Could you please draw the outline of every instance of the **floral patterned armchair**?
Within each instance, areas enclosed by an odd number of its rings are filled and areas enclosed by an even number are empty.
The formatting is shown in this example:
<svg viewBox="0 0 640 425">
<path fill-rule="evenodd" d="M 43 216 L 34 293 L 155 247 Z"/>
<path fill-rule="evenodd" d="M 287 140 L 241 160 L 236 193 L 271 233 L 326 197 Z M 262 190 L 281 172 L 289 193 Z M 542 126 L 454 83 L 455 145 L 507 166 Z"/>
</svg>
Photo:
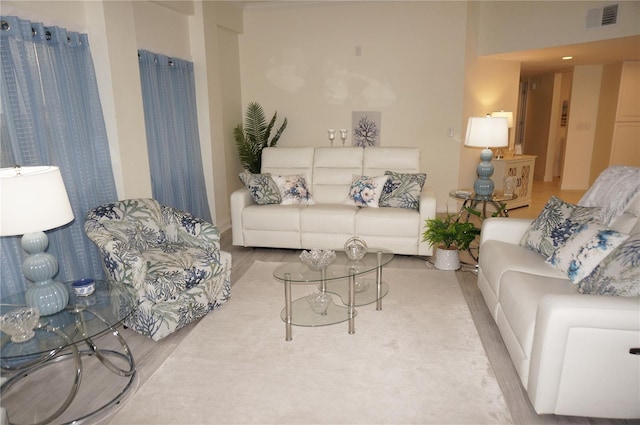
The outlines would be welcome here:
<svg viewBox="0 0 640 425">
<path fill-rule="evenodd" d="M 220 250 L 220 237 L 217 227 L 183 211 L 171 207 L 163 206 L 153 199 L 129 199 L 97 207 L 87 213 L 84 228 L 87 235 L 100 249 L 106 278 L 128 284 L 136 288 L 139 298 L 139 307 L 125 322 L 126 326 L 155 340 L 161 339 L 222 305 L 230 296 L 231 254 Z"/>
</svg>

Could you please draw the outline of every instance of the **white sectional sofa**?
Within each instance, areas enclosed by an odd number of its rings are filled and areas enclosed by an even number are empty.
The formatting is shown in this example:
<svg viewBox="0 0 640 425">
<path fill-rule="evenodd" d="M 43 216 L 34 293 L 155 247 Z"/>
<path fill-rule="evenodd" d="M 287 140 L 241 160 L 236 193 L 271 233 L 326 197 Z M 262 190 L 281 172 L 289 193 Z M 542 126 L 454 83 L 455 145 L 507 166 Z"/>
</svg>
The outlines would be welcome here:
<svg viewBox="0 0 640 425">
<path fill-rule="evenodd" d="M 521 381 L 536 412 L 593 417 L 620 418 L 640 418 L 640 356 L 633 353 L 640 348 L 640 284 L 638 280 L 640 264 L 640 221 L 640 194 L 636 188 L 640 183 L 640 170 L 631 174 L 636 180 L 635 195 L 630 196 L 606 181 L 601 182 L 598 195 L 591 199 L 630 199 L 624 213 L 612 219 L 610 226 L 632 236 L 625 242 L 628 252 L 624 279 L 613 278 L 600 288 L 594 277 L 605 278 L 621 264 L 610 261 L 617 256 L 611 254 L 600 263 L 598 273 L 577 285 L 568 279 L 568 274 L 545 262 L 546 256 L 519 244 L 533 220 L 497 218 L 488 219 L 483 223 L 479 258 L 478 285 L 498 327 Z M 622 296 L 616 295 L 615 285 L 624 280 L 624 289 L 636 288 Z"/>
<path fill-rule="evenodd" d="M 436 214 L 436 200 L 434 191 L 428 187 L 428 177 L 420 195 L 419 210 L 387 207 L 371 208 L 344 204 L 348 196 L 353 176 L 383 176 L 387 170 L 402 173 L 420 173 L 420 152 L 419 148 L 391 147 L 274 147 L 263 149 L 261 172 L 273 175 L 304 175 L 315 205 L 256 205 L 247 187 L 238 190 L 231 194 L 231 207 L 233 244 L 238 246 L 307 249 L 317 248 L 341 250 L 348 239 L 354 236 L 363 238 L 368 246 L 386 248 L 397 254 L 412 255 L 432 255 L 432 248 L 421 240 L 425 219 L 434 218 Z"/>
</svg>

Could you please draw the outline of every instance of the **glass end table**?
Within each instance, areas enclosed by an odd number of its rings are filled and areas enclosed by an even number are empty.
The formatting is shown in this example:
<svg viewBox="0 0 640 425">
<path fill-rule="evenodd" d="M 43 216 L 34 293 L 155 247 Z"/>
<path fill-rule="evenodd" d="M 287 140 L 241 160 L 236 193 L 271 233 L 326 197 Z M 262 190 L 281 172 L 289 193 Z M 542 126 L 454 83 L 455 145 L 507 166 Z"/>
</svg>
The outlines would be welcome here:
<svg viewBox="0 0 640 425">
<path fill-rule="evenodd" d="M 274 277 L 278 280 L 283 282 L 285 287 L 285 306 L 281 313 L 281 317 L 285 324 L 285 339 L 289 342 L 292 338 L 291 326 L 324 326 L 349 321 L 348 330 L 350 334 L 355 333 L 355 317 L 357 313 L 355 307 L 376 302 L 376 310 L 382 310 L 382 298 L 388 294 L 389 290 L 388 284 L 382 280 L 382 269 L 392 261 L 394 254 L 388 250 L 380 249 L 369 249 L 362 259 L 355 261 L 348 258 L 344 252 L 336 252 L 336 259 L 323 270 L 313 270 L 299 260 L 286 263 L 278 267 L 274 272 Z M 291 301 L 291 284 L 310 284 L 318 286 L 318 293 L 305 296 Z M 325 311 L 319 313 L 313 310 L 311 297 L 316 296 L 321 297 L 326 294 L 335 294 L 340 298 L 341 304 L 335 303 L 332 296 Z M 366 278 L 362 276 L 376 271 L 376 279 Z"/>
<path fill-rule="evenodd" d="M 52 413 L 45 412 L 30 416 L 40 418 L 36 424 L 47 424 L 62 416 L 78 394 L 83 373 L 82 356 L 93 356 L 112 373 L 124 378 L 124 388 L 112 399 L 105 404 L 67 423 L 78 424 L 118 403 L 133 386 L 136 370 L 134 358 L 127 344 L 116 328 L 130 315 L 134 312 L 138 304 L 138 295 L 133 287 L 120 283 L 97 280 L 95 292 L 87 296 L 76 296 L 69 281 L 65 283 L 69 291 L 69 303 L 65 309 L 55 314 L 41 317 L 34 330 L 36 335 L 29 340 L 21 343 L 15 343 L 4 333 L 0 335 L 0 366 L 4 375 L 9 377 L 0 388 L 4 408 L 11 405 L 13 395 L 32 385 L 37 387 L 39 392 L 48 391 L 47 384 L 51 391 L 60 392 L 55 382 L 27 382 L 17 385 L 18 390 L 10 391 L 14 384 L 45 368 L 54 367 L 64 360 L 71 360 L 74 364 L 74 376 L 70 391 L 59 407 Z M 25 306 L 24 294 L 18 294 L 0 299 L 0 315 Z M 93 340 L 110 332 L 117 339 L 122 351 L 99 349 Z M 13 416 L 11 410 L 7 409 L 9 419 Z M 85 344 L 89 349 L 78 349 Z"/>
</svg>

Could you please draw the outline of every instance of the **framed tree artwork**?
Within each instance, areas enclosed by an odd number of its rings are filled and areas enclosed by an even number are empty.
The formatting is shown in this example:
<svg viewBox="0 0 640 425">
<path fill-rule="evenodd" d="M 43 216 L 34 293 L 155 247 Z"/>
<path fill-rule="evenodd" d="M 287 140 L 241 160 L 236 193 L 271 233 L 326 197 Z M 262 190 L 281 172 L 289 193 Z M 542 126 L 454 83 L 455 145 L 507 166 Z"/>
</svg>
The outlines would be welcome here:
<svg viewBox="0 0 640 425">
<path fill-rule="evenodd" d="M 352 127 L 353 131 L 352 142 L 353 146 L 367 147 L 368 146 L 380 146 L 381 124 L 381 111 L 352 111 Z"/>
</svg>

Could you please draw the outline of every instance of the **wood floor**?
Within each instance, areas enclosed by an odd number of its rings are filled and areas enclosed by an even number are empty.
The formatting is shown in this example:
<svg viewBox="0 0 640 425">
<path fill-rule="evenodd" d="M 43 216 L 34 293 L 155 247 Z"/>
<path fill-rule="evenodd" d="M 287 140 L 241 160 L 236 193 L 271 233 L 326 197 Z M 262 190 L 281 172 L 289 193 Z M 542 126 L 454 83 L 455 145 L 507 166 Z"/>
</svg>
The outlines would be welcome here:
<svg viewBox="0 0 640 425">
<path fill-rule="evenodd" d="M 475 265 L 471 258 L 466 258 L 467 263 L 461 271 L 456 272 L 460 286 L 467 302 L 475 324 L 512 415 L 515 424 L 629 424 L 633 421 L 622 421 L 549 415 L 537 415 L 533 410 L 521 385 L 497 328 L 476 285 Z M 137 388 L 146 381 L 193 328 L 193 324 L 159 342 L 154 342 L 127 329 L 120 330 L 135 357 L 138 369 Z M 292 260 L 299 255 L 299 251 L 276 249 L 235 247 L 231 245 L 231 234 L 229 230 L 222 235 L 222 248 L 233 255 L 232 282 L 236 282 L 256 260 L 282 262 Z M 87 374 L 83 379 L 81 393 L 73 403 L 68 414 L 60 418 L 68 420 L 76 416 L 85 403 L 97 403 L 102 396 L 115 394 L 108 382 L 119 379 L 108 373 L 104 373 L 97 365 L 91 372 L 99 374 L 92 377 Z M 551 194 L 556 194 L 568 201 L 577 201 L 581 195 L 577 193 L 563 193 L 557 191 L 557 184 L 552 183 L 534 184 L 535 199 L 532 206 L 510 211 L 512 217 L 535 217 Z M 431 266 L 431 257 L 396 256 L 390 267 L 419 269 Z M 25 407 L 18 410 L 25 412 L 31 410 L 28 406 L 33 402 L 34 392 L 24 391 L 24 395 L 17 397 L 15 402 Z M 98 340 L 102 346 L 116 349 L 117 345 L 113 336 L 107 335 Z M 109 423 L 111 411 L 87 423 Z M 83 394 L 91 391 L 106 395 L 88 397 Z M 45 393 L 42 398 L 47 399 L 53 397 Z M 12 416 L 12 421 L 23 420 Z M 437 385 L 437 383 L 425 383 L 425 385 Z M 23 418 L 30 418 L 27 413 Z"/>
</svg>

